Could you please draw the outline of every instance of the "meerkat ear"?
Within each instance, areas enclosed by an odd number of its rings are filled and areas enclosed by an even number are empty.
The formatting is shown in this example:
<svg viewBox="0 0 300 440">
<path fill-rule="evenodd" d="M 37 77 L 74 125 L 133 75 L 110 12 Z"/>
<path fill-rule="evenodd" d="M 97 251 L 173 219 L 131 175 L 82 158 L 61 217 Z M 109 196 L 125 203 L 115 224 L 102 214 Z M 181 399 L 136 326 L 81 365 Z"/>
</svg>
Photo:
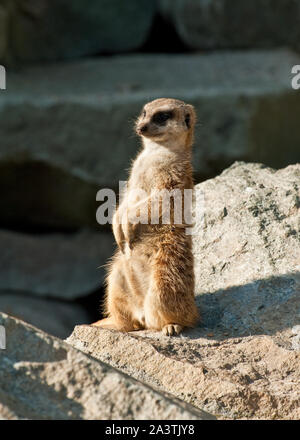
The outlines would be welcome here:
<svg viewBox="0 0 300 440">
<path fill-rule="evenodd" d="M 185 118 L 184 120 L 187 128 L 189 129 L 195 124 L 196 116 L 194 108 L 192 105 L 186 105 L 185 114 Z"/>
<path fill-rule="evenodd" d="M 185 123 L 187 127 L 187 128 L 191 128 L 190 127 L 191 118 L 190 113 L 187 113 L 185 116 Z"/>
</svg>

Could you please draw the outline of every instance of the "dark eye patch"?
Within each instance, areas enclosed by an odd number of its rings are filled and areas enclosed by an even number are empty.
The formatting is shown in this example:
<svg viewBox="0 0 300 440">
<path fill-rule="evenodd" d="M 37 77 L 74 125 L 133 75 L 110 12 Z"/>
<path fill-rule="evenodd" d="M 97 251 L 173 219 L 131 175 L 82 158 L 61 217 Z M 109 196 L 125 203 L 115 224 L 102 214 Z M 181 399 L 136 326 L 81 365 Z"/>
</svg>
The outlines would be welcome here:
<svg viewBox="0 0 300 440">
<path fill-rule="evenodd" d="M 142 114 L 144 118 L 146 115 L 146 111 L 144 109 Z"/>
<path fill-rule="evenodd" d="M 167 111 L 163 112 L 158 112 L 154 114 L 152 118 L 152 122 L 159 125 L 163 125 L 168 120 L 172 118 L 173 116 L 173 112 L 171 111 Z"/>
</svg>

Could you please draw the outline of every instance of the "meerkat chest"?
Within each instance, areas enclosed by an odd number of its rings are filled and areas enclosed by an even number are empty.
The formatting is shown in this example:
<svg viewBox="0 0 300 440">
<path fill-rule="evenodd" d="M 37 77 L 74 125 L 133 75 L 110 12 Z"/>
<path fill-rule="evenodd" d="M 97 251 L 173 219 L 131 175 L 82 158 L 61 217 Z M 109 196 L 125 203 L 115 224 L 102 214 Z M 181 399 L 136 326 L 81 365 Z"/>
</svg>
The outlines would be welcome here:
<svg viewBox="0 0 300 440">
<path fill-rule="evenodd" d="M 134 189 L 139 188 L 146 192 L 150 192 L 151 188 L 155 187 L 157 179 L 159 179 L 159 171 L 161 167 L 162 163 L 166 166 L 168 161 L 168 158 L 161 154 L 154 154 L 147 151 L 143 151 L 137 158 L 133 165 L 129 182 L 129 188 Z"/>
</svg>

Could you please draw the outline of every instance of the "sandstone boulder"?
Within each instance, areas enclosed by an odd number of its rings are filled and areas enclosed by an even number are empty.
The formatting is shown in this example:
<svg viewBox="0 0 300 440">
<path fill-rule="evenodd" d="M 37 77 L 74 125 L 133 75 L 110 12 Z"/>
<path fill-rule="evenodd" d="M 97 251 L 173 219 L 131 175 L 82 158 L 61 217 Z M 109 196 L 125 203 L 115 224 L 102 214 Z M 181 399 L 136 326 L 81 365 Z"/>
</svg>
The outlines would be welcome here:
<svg viewBox="0 0 300 440">
<path fill-rule="evenodd" d="M 8 41 L 7 42 L 8 36 L 8 13 L 6 9 L 0 2 L 0 60 L 4 60 L 7 51 L 7 47 Z"/>
<path fill-rule="evenodd" d="M 77 326 L 67 341 L 81 350 L 145 382 L 206 410 L 220 418 L 229 419 L 299 419 L 300 415 L 300 199 L 300 164 L 276 171 L 259 164 L 236 163 L 219 176 L 197 185 L 196 192 L 204 195 L 204 218 L 199 217 L 193 238 L 196 280 L 196 298 L 203 320 L 196 329 L 184 332 L 180 337 L 166 337 L 158 333 L 144 331 L 125 334 L 87 326 Z"/>
<path fill-rule="evenodd" d="M 37 419 L 41 420 L 72 419 L 137 420 L 141 419 L 150 420 L 161 419 L 182 420 L 213 419 L 210 415 L 193 407 L 154 390 L 148 386 L 131 378 L 115 369 L 80 352 L 61 340 L 54 338 L 23 322 L 0 313 L 0 325 L 5 327 L 6 333 L 6 349 L 0 351 L 0 418 L 9 419 Z"/>
<path fill-rule="evenodd" d="M 98 227 L 96 220 L 96 212 L 98 205 L 96 201 L 96 195 L 99 189 L 96 181 L 81 173 L 74 171 L 71 167 L 59 165 L 52 163 L 51 154 L 46 158 L 37 159 L 28 156 L 25 148 L 20 152 L 4 155 L 0 161 L 0 193 L 2 200 L 2 207 L 0 221 L 3 227 L 20 229 L 57 230 L 68 230 L 73 231 L 83 226 L 94 228 Z M 4 145 L 0 142 L 0 155 L 5 151 Z M 19 140 L 26 143 L 26 138 Z"/>
<path fill-rule="evenodd" d="M 47 298 L 37 298 L 28 292 L 0 291 L 0 311 L 27 322 L 52 335 L 61 338 L 66 338 L 70 333 L 76 324 L 88 324 L 92 321 L 88 312 L 79 304 Z"/>
<path fill-rule="evenodd" d="M 294 306 L 300 301 L 299 292 L 300 268 L 300 164 L 295 165 L 276 171 L 259 164 L 236 163 L 216 178 L 204 182 L 195 188 L 204 195 L 204 220 L 197 224 L 193 238 L 195 261 L 196 287 L 200 307 L 208 308 L 213 313 L 202 314 L 205 325 L 213 327 L 217 324 L 227 328 L 237 329 L 238 335 L 256 333 L 260 334 L 271 333 L 293 327 L 299 317 L 300 310 Z"/>
<path fill-rule="evenodd" d="M 103 284 L 105 275 L 104 265 L 113 252 L 114 242 L 112 234 L 92 232 L 87 230 L 66 234 L 62 233 L 30 234 L 4 230 L 0 230 L 0 244 L 1 248 L 0 259 L 0 290 L 9 290 L 17 292 L 29 292 L 34 295 L 46 297 L 51 297 L 69 300 L 85 296 L 97 290 Z"/>
<path fill-rule="evenodd" d="M 2 28 L 0 32 L 0 59 L 11 61 L 29 61 L 73 58 L 91 54 L 121 52 L 139 48 L 145 41 L 149 32 L 155 10 L 155 3 L 144 0 L 133 0 L 126 2 L 119 0 L 91 0 L 87 2 L 83 0 L 72 2 L 65 0 L 41 0 L 37 1 L 15 0 L 0 0 L 0 23 L 5 20 L 6 27 Z"/>
<path fill-rule="evenodd" d="M 95 214 L 97 207 L 96 194 L 99 189 L 108 187 L 118 190 L 119 180 L 125 180 L 131 159 L 135 157 L 139 148 L 139 141 L 133 132 L 133 124 L 143 105 L 151 99 L 164 96 L 178 97 L 195 105 L 198 116 L 194 154 L 195 173 L 198 181 L 216 175 L 236 160 L 259 160 L 269 166 L 280 167 L 300 161 L 300 140 L 298 116 L 300 112 L 299 92 L 291 88 L 291 67 L 300 62 L 297 54 L 284 50 L 270 51 L 224 52 L 203 55 L 138 55 L 118 56 L 107 59 L 91 59 L 48 65 L 46 74 L 44 65 L 23 69 L 17 73 L 10 72 L 7 90 L 1 93 L 0 110 L 0 187 L 1 206 L 0 223 L 7 225 L 43 226 L 61 228 L 78 228 L 86 225 L 96 227 Z"/>
<path fill-rule="evenodd" d="M 249 2 L 234 0 L 215 0 L 211 1 L 203 0 L 159 0 L 160 12 L 165 18 L 172 23 L 183 42 L 189 47 L 195 49 L 242 48 L 289 46 L 300 48 L 300 32 L 299 28 L 300 8 L 299 3 L 292 0 L 256 0 Z"/>
</svg>

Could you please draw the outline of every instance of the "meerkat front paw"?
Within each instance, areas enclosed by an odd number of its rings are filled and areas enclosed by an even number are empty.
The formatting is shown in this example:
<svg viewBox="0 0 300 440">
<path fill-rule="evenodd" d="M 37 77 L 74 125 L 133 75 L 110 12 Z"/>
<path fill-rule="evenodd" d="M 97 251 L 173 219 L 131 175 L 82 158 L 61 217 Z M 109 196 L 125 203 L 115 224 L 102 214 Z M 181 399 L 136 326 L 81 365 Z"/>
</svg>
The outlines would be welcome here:
<svg viewBox="0 0 300 440">
<path fill-rule="evenodd" d="M 122 253 L 124 253 L 125 238 L 124 235 L 121 222 L 120 220 L 120 216 L 118 211 L 116 211 L 113 217 L 112 227 L 113 229 L 113 233 L 117 244 Z"/>
<path fill-rule="evenodd" d="M 123 225 L 123 232 L 125 239 L 125 241 L 128 245 L 131 250 L 132 248 L 133 243 L 136 238 L 137 234 L 137 229 L 138 224 L 127 222 L 127 223 Z"/>
<path fill-rule="evenodd" d="M 162 333 L 167 336 L 179 335 L 183 329 L 184 328 L 180 325 L 176 324 L 166 324 L 162 329 Z"/>
</svg>

